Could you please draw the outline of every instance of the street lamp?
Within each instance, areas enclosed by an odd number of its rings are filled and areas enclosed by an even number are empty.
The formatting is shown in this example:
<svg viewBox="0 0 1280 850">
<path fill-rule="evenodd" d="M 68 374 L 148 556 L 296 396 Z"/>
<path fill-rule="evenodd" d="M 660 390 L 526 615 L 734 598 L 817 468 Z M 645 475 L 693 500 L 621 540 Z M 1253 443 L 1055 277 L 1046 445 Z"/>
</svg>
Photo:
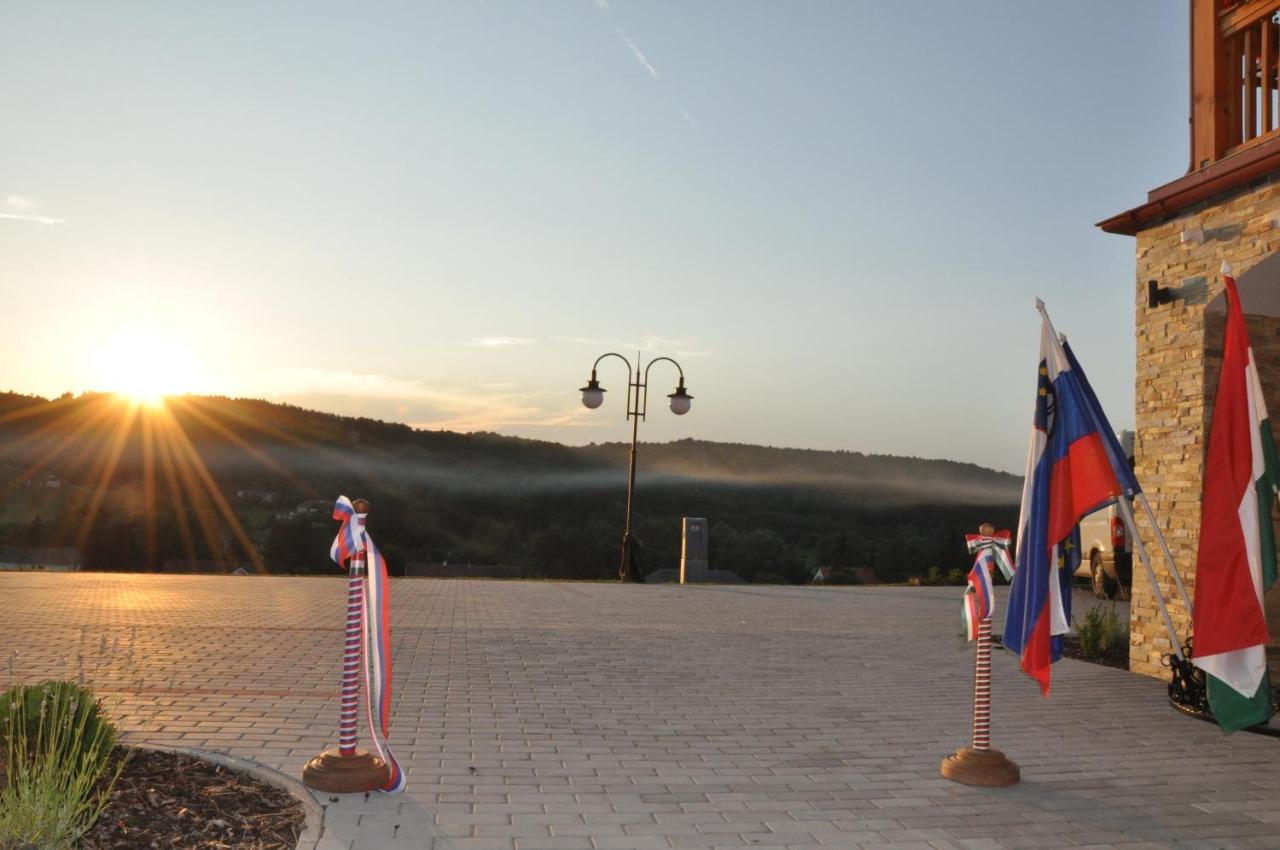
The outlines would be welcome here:
<svg viewBox="0 0 1280 850">
<path fill-rule="evenodd" d="M 630 362 L 620 354 L 610 352 L 599 356 L 593 365 L 590 378 L 586 386 L 581 388 L 582 402 L 588 409 L 597 409 L 603 404 L 605 390 L 596 378 L 598 364 L 607 357 L 617 357 L 627 365 L 628 379 L 627 417 L 633 425 L 629 467 L 625 526 L 622 547 L 622 558 L 619 575 L 619 581 L 641 581 L 636 567 L 635 540 L 632 534 L 632 522 L 637 450 L 638 422 L 646 417 L 648 375 L 649 369 L 656 363 L 663 361 L 671 362 L 680 374 L 676 390 L 668 396 L 670 410 L 677 415 L 684 415 L 690 410 L 693 397 L 686 392 L 682 367 L 670 357 L 656 357 L 642 367 L 639 353 L 634 371 Z"/>
</svg>

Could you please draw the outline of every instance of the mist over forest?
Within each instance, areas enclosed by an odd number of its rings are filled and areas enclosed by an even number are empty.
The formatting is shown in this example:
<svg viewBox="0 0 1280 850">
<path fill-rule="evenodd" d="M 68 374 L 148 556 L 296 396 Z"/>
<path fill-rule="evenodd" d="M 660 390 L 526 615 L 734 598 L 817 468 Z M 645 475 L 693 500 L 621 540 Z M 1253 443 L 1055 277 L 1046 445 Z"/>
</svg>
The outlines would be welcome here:
<svg viewBox="0 0 1280 850">
<path fill-rule="evenodd" d="M 111 395 L 92 394 L 49 399 L 0 393 L 0 546 L 77 547 L 88 570 L 159 570 L 177 560 L 215 561 L 273 573 L 334 573 L 326 553 L 337 527 L 326 506 L 339 494 L 370 499 L 369 528 L 395 575 L 414 563 L 506 565 L 521 576 L 594 579 L 616 575 L 625 505 L 628 444 L 612 443 L 577 447 L 486 433 L 463 434 L 323 413 L 257 400 L 188 396 L 171 399 L 160 409 L 132 406 Z M 681 516 L 706 517 L 710 530 L 712 568 L 731 570 L 749 581 L 806 582 L 818 565 L 842 569 L 871 567 L 881 581 L 899 581 L 936 567 L 943 572 L 968 565 L 962 536 L 986 520 L 1006 527 L 1016 520 L 1020 478 L 971 464 L 843 451 L 817 451 L 692 440 L 640 445 L 636 511 L 642 571 L 678 567 Z"/>
</svg>

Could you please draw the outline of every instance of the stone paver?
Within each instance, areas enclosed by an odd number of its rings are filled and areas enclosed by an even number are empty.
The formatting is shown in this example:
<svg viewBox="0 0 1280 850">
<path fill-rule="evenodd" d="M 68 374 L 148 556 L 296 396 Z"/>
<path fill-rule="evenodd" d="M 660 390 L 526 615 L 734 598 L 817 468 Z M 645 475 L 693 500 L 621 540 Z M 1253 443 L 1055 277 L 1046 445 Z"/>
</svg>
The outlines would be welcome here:
<svg viewBox="0 0 1280 850">
<path fill-rule="evenodd" d="M 396 688 L 391 739 L 409 775 L 406 794 L 319 798 L 326 808 L 324 850 L 495 848 L 869 848 L 975 850 L 1026 848 L 1280 848 L 1280 741 L 1247 733 L 1228 737 L 1167 707 L 1161 682 L 1068 659 L 1055 666 L 1052 698 L 1044 701 L 1008 655 L 996 655 L 994 741 L 1022 766 L 1023 783 L 1011 789 L 972 789 L 939 778 L 939 759 L 967 741 L 973 648 L 960 639 L 958 588 L 828 588 L 631 586 L 566 583 L 394 580 L 392 586 Z M 27 681 L 50 675 L 83 676 L 102 693 L 130 739 L 220 750 L 293 774 L 335 738 L 344 585 L 339 579 L 0 573 L 7 674 Z"/>
</svg>

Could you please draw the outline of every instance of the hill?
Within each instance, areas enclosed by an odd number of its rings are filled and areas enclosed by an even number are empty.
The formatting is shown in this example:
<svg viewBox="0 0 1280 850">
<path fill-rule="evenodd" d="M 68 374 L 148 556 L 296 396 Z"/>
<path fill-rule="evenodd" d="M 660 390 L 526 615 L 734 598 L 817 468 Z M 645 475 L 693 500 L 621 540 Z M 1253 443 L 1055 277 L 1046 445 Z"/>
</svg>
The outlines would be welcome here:
<svg viewBox="0 0 1280 850">
<path fill-rule="evenodd" d="M 627 444 L 614 443 L 580 447 L 490 434 L 419 430 L 400 424 L 330 414 L 256 400 L 190 396 L 172 399 L 161 409 L 133 407 L 110 395 L 89 394 L 51 399 L 0 393 L 0 543 L 80 547 L 91 568 L 158 569 L 172 559 L 236 561 L 255 569 L 292 572 L 331 571 L 325 556 L 335 528 L 322 503 L 340 493 L 371 499 L 370 527 L 394 567 L 416 561 L 517 565 L 525 575 L 596 578 L 615 572 L 625 503 Z M 1015 517 L 1020 478 L 953 461 L 685 440 L 640 446 L 636 515 L 645 571 L 678 564 L 680 516 L 708 518 L 716 566 L 734 569 L 749 579 L 804 581 L 815 565 L 873 566 L 885 581 L 965 564 L 963 534 L 985 519 L 1007 525 Z"/>
</svg>

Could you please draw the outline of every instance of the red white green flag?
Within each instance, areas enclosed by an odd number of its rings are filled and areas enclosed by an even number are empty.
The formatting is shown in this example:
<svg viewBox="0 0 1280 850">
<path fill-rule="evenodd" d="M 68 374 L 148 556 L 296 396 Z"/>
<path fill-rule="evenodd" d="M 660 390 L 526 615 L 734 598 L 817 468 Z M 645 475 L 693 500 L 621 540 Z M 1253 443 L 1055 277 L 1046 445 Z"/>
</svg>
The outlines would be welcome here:
<svg viewBox="0 0 1280 850">
<path fill-rule="evenodd" d="M 1235 283 L 1226 264 L 1223 269 L 1228 306 L 1224 352 L 1207 451 L 1196 575 L 1194 614 L 1194 663 L 1207 673 L 1210 707 L 1223 730 L 1231 731 L 1266 722 L 1272 713 L 1265 652 L 1269 639 L 1262 595 L 1277 579 L 1276 547 L 1271 515 L 1280 469 L 1260 383 Z"/>
</svg>

